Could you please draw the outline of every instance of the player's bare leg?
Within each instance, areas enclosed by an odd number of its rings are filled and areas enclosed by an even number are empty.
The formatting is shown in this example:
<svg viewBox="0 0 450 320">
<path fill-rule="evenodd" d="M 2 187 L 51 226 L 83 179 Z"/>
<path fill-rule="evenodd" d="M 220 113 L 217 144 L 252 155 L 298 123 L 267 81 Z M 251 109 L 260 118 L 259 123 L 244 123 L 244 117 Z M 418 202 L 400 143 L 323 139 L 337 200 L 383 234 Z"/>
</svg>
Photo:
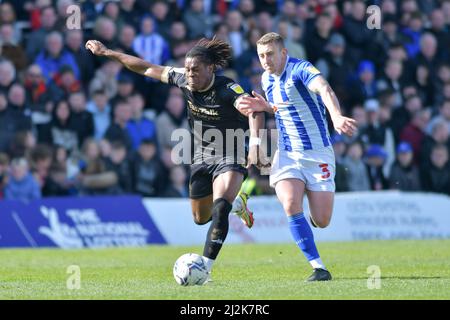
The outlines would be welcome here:
<svg viewBox="0 0 450 320">
<path fill-rule="evenodd" d="M 213 197 L 212 220 L 207 236 L 204 248 L 203 257 L 208 268 L 208 271 L 211 271 L 212 266 L 225 240 L 228 233 L 229 223 L 229 215 L 232 209 L 232 203 L 236 197 L 240 189 L 243 178 L 243 174 L 235 171 L 229 171 L 219 175 L 214 181 L 213 186 Z"/>
<path fill-rule="evenodd" d="M 327 227 L 329 225 L 331 218 L 333 209 L 334 197 L 334 192 L 318 191 L 314 191 L 306 190 L 306 194 L 308 199 L 309 204 L 311 221 L 316 227 L 323 228 Z"/>
<path fill-rule="evenodd" d="M 213 196 L 212 194 L 205 197 L 197 199 L 191 199 L 191 205 L 193 217 L 194 222 L 199 225 L 201 225 L 205 224 L 211 220 L 212 211 L 213 203 Z"/>
<path fill-rule="evenodd" d="M 295 241 L 313 268 L 314 270 L 313 274 L 306 280 L 311 281 L 316 281 L 331 280 L 331 275 L 327 270 L 321 259 L 315 244 L 312 230 L 304 216 L 303 209 L 303 197 L 305 193 L 305 183 L 299 179 L 285 179 L 276 183 L 275 187 L 276 193 L 288 218 L 291 233 Z"/>
</svg>

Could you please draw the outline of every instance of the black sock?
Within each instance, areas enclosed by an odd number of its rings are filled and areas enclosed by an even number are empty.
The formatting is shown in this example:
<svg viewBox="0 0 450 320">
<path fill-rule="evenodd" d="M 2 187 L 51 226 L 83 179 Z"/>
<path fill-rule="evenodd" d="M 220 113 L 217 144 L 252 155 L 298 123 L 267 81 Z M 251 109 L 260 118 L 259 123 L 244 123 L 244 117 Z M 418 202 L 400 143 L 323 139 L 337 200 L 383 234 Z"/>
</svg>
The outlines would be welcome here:
<svg viewBox="0 0 450 320">
<path fill-rule="evenodd" d="M 227 200 L 220 198 L 215 200 L 213 204 L 212 215 L 212 220 L 207 236 L 204 248 L 203 255 L 208 258 L 215 260 L 225 240 L 228 233 L 229 225 L 229 214 L 233 206 Z"/>
</svg>

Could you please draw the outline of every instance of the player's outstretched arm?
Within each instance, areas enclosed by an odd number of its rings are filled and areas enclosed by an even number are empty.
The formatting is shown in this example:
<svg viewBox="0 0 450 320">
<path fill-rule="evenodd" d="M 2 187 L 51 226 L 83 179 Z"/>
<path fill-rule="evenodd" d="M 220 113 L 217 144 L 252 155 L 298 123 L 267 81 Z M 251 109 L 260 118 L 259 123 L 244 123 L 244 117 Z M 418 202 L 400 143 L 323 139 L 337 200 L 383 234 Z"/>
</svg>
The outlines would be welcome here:
<svg viewBox="0 0 450 320">
<path fill-rule="evenodd" d="M 140 58 L 109 49 L 105 45 L 99 41 L 95 40 L 90 40 L 86 42 L 85 48 L 89 50 L 94 54 L 98 56 L 102 56 L 117 60 L 119 62 L 125 66 L 128 69 L 132 71 L 146 76 L 161 81 L 161 76 L 165 67 L 153 64 L 150 63 Z"/>
<path fill-rule="evenodd" d="M 330 114 L 335 130 L 340 134 L 344 133 L 350 136 L 356 131 L 356 120 L 346 117 L 342 115 L 339 102 L 334 92 L 324 77 L 319 75 L 312 80 L 307 88 L 315 93 L 320 95 L 324 103 Z"/>
<path fill-rule="evenodd" d="M 264 97 L 254 91 L 252 91 L 252 93 L 254 97 L 248 96 L 246 96 L 240 99 L 237 106 L 238 110 L 242 113 L 247 116 L 252 113 L 255 112 L 266 112 L 273 113 L 273 110 L 269 103 L 266 101 Z"/>
<path fill-rule="evenodd" d="M 247 168 L 250 168 L 251 165 L 255 165 L 259 169 L 271 166 L 270 165 L 269 159 L 266 155 L 265 149 L 263 146 L 263 132 L 265 121 L 265 116 L 264 112 L 253 112 L 248 116 L 249 122 L 250 133 L 249 150 L 247 161 Z"/>
</svg>

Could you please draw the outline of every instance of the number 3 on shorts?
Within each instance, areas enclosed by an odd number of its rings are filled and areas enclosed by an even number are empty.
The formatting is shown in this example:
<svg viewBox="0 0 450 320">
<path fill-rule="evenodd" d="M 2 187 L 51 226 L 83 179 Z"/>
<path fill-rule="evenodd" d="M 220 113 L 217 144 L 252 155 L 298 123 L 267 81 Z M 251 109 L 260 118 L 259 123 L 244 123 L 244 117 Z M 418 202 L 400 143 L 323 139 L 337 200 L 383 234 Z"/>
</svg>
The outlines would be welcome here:
<svg viewBox="0 0 450 320">
<path fill-rule="evenodd" d="M 328 168 L 328 164 L 324 163 L 325 164 L 321 164 L 318 166 L 322 169 L 323 175 L 320 177 L 323 179 L 328 179 L 331 175 L 331 173 Z"/>
</svg>

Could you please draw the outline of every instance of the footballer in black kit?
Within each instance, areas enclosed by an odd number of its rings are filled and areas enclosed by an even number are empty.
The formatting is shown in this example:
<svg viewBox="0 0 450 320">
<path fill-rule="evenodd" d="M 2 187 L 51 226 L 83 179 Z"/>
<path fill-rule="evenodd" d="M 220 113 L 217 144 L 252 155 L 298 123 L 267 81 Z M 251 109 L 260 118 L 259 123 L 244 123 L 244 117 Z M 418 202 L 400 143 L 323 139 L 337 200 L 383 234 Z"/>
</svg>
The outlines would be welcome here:
<svg viewBox="0 0 450 320">
<path fill-rule="evenodd" d="M 191 91 L 187 82 L 184 72 L 184 68 L 170 68 L 166 70 L 168 83 L 179 87 L 183 92 L 188 104 L 188 118 L 191 130 L 191 157 L 192 161 L 190 183 L 190 198 L 195 199 L 204 197 L 213 193 L 212 184 L 214 180 L 218 175 L 227 171 L 235 171 L 240 172 L 246 177 L 248 171 L 245 167 L 246 151 L 243 136 L 248 127 L 248 119 L 234 107 L 238 98 L 247 95 L 239 84 L 226 77 L 214 75 L 211 84 L 203 91 Z M 217 129 L 220 133 L 222 139 L 217 140 L 215 135 L 204 134 L 208 129 Z M 235 133 L 241 138 L 235 138 L 235 135 L 229 133 Z"/>
<path fill-rule="evenodd" d="M 247 119 L 236 107 L 242 99 L 246 95 L 240 86 L 228 78 L 215 75 L 218 68 L 223 68 L 231 57 L 232 49 L 226 42 L 216 39 L 202 39 L 186 54 L 184 68 L 178 68 L 156 65 L 139 58 L 106 48 L 102 43 L 96 40 L 88 40 L 85 47 L 96 55 L 107 57 L 118 61 L 130 70 L 154 79 L 180 87 L 188 103 L 188 114 L 191 127 L 191 156 L 190 199 L 194 223 L 199 225 L 211 222 L 206 239 L 203 252 L 203 259 L 209 274 L 228 233 L 229 223 L 228 219 L 231 212 L 239 217 L 247 227 L 251 228 L 254 222 L 253 214 L 247 207 L 248 195 L 240 192 L 241 185 L 246 174 L 245 159 L 248 165 L 260 165 L 262 156 L 258 128 L 263 128 L 264 114 L 260 112 L 253 112 Z M 247 158 L 244 146 L 244 132 L 250 126 L 250 146 Z M 231 141 L 226 137 L 233 139 L 236 132 L 236 141 Z M 231 142 L 233 147 L 229 147 Z"/>
</svg>

